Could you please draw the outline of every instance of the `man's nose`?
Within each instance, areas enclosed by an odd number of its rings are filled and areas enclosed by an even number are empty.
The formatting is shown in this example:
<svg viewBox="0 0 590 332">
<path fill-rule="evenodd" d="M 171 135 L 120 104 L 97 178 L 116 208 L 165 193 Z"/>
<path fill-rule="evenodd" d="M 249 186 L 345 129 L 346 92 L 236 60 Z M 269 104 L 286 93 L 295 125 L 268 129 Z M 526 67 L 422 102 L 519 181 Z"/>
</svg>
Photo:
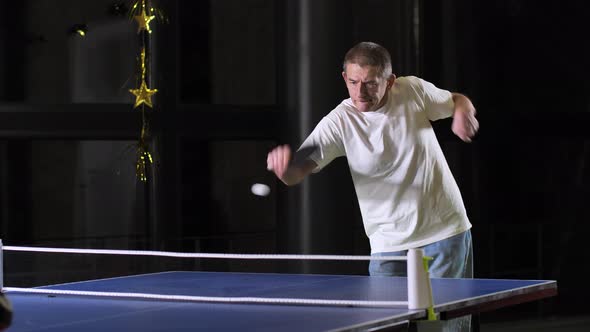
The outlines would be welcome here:
<svg viewBox="0 0 590 332">
<path fill-rule="evenodd" d="M 360 83 L 358 86 L 357 93 L 362 96 L 366 96 L 368 94 L 367 91 L 367 85 L 363 83 Z"/>
<path fill-rule="evenodd" d="M 361 95 L 368 95 L 368 89 L 366 84 L 362 83 L 360 83 L 359 86 L 359 91 Z"/>
</svg>

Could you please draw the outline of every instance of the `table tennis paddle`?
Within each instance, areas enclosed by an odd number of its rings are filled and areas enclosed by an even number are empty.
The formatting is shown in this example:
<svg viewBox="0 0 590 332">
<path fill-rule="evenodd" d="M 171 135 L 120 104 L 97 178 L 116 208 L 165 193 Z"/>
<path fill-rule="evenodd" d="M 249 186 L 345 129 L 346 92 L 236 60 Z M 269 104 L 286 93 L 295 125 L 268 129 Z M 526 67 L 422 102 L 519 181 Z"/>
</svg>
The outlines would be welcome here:
<svg viewBox="0 0 590 332">
<path fill-rule="evenodd" d="M 297 151 L 295 153 L 292 163 L 297 163 L 302 162 L 308 159 L 309 156 L 315 152 L 318 148 L 318 146 L 314 145 L 309 145 L 311 146 L 306 146 L 301 148 Z"/>
<path fill-rule="evenodd" d="M 290 164 L 297 164 L 302 162 L 308 159 L 308 157 L 318 149 L 318 146 L 314 145 L 309 145 L 311 146 L 307 146 L 303 147 L 296 151 L 293 157 L 290 162 Z M 267 167 L 267 170 L 271 171 L 272 169 L 273 168 Z"/>
</svg>

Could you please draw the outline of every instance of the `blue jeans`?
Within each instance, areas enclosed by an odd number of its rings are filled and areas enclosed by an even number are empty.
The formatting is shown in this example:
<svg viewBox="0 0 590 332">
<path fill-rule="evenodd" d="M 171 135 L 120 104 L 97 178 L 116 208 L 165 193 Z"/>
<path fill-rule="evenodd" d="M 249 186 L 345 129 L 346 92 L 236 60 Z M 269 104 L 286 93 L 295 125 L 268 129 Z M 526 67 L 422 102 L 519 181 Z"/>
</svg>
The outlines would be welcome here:
<svg viewBox="0 0 590 332">
<path fill-rule="evenodd" d="M 443 240 L 422 247 L 425 256 L 429 256 L 433 258 L 429 266 L 430 277 L 437 278 L 473 278 L 473 253 L 471 232 L 468 230 L 464 232 Z M 405 261 L 371 261 L 369 265 L 369 274 L 372 276 L 407 276 L 407 265 Z M 406 255 L 407 251 L 375 253 L 371 256 L 377 256 Z"/>
</svg>

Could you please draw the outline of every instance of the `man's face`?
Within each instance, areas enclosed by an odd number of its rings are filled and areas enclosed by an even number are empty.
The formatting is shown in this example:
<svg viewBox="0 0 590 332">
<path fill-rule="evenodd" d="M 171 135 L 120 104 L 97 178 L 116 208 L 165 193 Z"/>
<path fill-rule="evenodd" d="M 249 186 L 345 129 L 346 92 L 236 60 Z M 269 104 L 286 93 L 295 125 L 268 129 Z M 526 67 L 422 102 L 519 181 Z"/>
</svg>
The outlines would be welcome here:
<svg viewBox="0 0 590 332">
<path fill-rule="evenodd" d="M 395 76 L 387 77 L 383 77 L 378 67 L 370 66 L 360 66 L 354 63 L 348 63 L 345 70 L 342 74 L 346 84 L 350 97 L 358 111 L 363 112 L 368 112 L 376 110 L 385 104 L 386 98 L 383 98 L 395 80 Z"/>
</svg>

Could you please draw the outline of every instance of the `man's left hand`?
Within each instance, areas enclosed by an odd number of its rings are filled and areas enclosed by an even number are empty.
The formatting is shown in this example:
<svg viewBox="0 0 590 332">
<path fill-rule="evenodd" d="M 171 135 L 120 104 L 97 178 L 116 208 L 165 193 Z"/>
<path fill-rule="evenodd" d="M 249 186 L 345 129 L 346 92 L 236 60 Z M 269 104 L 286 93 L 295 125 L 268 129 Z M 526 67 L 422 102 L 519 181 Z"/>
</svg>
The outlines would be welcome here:
<svg viewBox="0 0 590 332">
<path fill-rule="evenodd" d="M 472 103 L 467 97 L 460 95 L 455 95 L 455 109 L 452 124 L 452 132 L 465 142 L 470 142 L 477 132 L 479 128 L 479 123 L 475 116 L 476 111 Z"/>
</svg>

